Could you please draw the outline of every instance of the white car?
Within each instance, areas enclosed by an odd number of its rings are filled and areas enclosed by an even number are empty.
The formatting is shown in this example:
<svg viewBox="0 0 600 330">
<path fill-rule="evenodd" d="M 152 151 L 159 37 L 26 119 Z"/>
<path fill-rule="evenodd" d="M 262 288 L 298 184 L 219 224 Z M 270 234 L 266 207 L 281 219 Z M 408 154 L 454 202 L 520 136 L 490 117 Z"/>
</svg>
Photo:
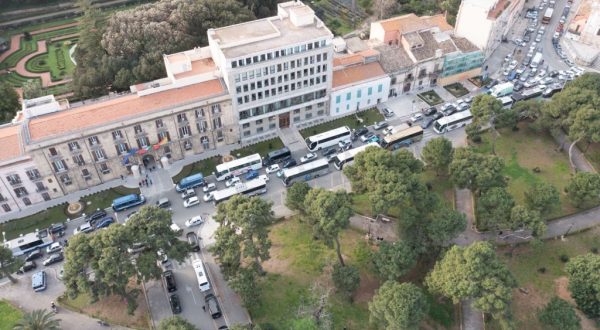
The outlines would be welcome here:
<svg viewBox="0 0 600 330">
<path fill-rule="evenodd" d="M 185 200 L 184 199 L 183 206 L 187 208 L 190 207 L 201 204 L 197 196 L 194 196 L 189 198 Z"/>
<path fill-rule="evenodd" d="M 266 168 L 266 172 L 267 174 L 271 174 L 276 172 L 280 170 L 280 166 L 278 164 L 275 164 L 271 165 Z"/>
<path fill-rule="evenodd" d="M 302 163 L 306 163 L 311 161 L 316 160 L 317 156 L 317 154 L 311 152 L 305 155 L 306 156 L 301 157 L 300 162 Z"/>
<path fill-rule="evenodd" d="M 74 235 L 76 235 L 80 233 L 88 233 L 93 231 L 94 229 L 94 227 L 88 222 L 86 222 L 74 229 L 73 234 Z"/>
<path fill-rule="evenodd" d="M 414 122 L 412 123 L 419 121 L 423 119 L 423 114 L 419 113 L 414 113 L 410 118 L 411 122 Z"/>
<path fill-rule="evenodd" d="M 208 202 L 214 199 L 214 197 L 213 192 L 211 192 L 204 194 L 203 199 L 206 202 Z"/>
<path fill-rule="evenodd" d="M 181 195 L 182 199 L 186 199 L 196 195 L 195 190 L 191 188 L 187 188 L 189 189 L 184 190 Z"/>
<path fill-rule="evenodd" d="M 226 186 L 226 187 L 230 187 L 236 184 L 241 182 L 240 178 L 235 176 L 225 182 Z"/>
<path fill-rule="evenodd" d="M 177 224 L 173 223 L 170 226 L 171 230 L 177 234 L 177 235 L 181 235 L 183 232 L 183 231 Z"/>
<path fill-rule="evenodd" d="M 214 183 L 210 183 L 208 184 L 204 187 L 203 188 L 203 192 L 205 193 L 216 190 L 216 184 Z"/>
<path fill-rule="evenodd" d="M 394 127 L 390 126 L 386 128 L 382 131 L 383 135 L 387 136 L 388 135 L 392 134 L 392 133 L 394 129 Z"/>
<path fill-rule="evenodd" d="M 204 224 L 204 219 L 200 216 L 195 216 L 185 221 L 185 226 L 189 228 L 190 227 L 202 224 L 203 222 Z"/>
<path fill-rule="evenodd" d="M 62 250 L 62 246 L 61 246 L 60 242 L 54 242 L 46 248 L 46 250 L 47 254 L 51 254 L 54 253 L 59 252 Z"/>
</svg>

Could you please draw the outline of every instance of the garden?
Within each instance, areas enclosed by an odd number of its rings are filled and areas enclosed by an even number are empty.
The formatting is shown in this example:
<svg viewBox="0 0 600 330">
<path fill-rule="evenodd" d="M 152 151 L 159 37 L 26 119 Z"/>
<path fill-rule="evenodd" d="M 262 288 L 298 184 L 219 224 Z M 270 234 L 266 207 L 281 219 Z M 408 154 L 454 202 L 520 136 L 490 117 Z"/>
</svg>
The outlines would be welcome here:
<svg viewBox="0 0 600 330">
<path fill-rule="evenodd" d="M 78 39 L 76 37 L 61 41 L 54 41 L 48 44 L 48 52 L 34 57 L 27 61 L 25 66 L 28 71 L 38 73 L 50 72 L 52 81 L 59 81 L 68 78 L 72 73 L 76 65 L 72 61 L 69 55 L 71 47 L 74 47 Z"/>
<path fill-rule="evenodd" d="M 10 303 L 4 300 L 0 300 L 0 330 L 13 330 L 13 328 L 16 324 L 21 318 L 23 314 L 21 311 Z"/>
<path fill-rule="evenodd" d="M 429 91 L 417 94 L 418 97 L 426 103 L 431 106 L 434 106 L 443 102 L 443 100 L 435 91 L 431 90 Z"/>
<path fill-rule="evenodd" d="M 468 89 L 465 88 L 461 83 L 457 82 L 455 83 L 444 86 L 444 90 L 445 88 L 449 93 L 458 98 L 463 96 L 469 93 Z"/>
<path fill-rule="evenodd" d="M 354 129 L 365 126 L 371 125 L 384 119 L 384 118 L 377 108 L 372 108 L 367 110 L 343 117 L 308 128 L 301 130 L 300 133 L 304 139 L 305 138 L 333 129 L 344 126 L 348 126 L 349 128 Z"/>
<path fill-rule="evenodd" d="M 264 157 L 270 152 L 282 148 L 284 145 L 280 138 L 275 138 L 273 139 L 267 140 L 257 143 L 243 147 L 239 149 L 233 150 L 229 153 L 234 157 L 239 158 L 247 156 L 258 153 L 260 156 Z"/>
</svg>

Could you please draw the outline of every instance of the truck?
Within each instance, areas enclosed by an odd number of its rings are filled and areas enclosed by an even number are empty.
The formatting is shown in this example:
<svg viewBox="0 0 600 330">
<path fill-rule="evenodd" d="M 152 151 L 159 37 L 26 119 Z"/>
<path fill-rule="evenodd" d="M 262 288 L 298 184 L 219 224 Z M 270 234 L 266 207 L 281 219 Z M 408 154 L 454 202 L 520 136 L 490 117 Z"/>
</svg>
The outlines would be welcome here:
<svg viewBox="0 0 600 330">
<path fill-rule="evenodd" d="M 547 8 L 542 19 L 542 24 L 549 24 L 550 21 L 552 17 L 554 9 L 555 8 L 550 8 Z"/>
<path fill-rule="evenodd" d="M 539 96 L 543 94 L 543 89 L 539 87 L 535 87 L 530 89 L 525 90 L 520 93 L 516 93 L 512 95 L 512 97 L 515 102 L 522 101 L 534 98 Z"/>
<path fill-rule="evenodd" d="M 537 52 L 534 56 L 530 64 L 530 67 L 533 68 L 537 68 L 543 61 L 543 56 L 541 52 Z"/>
<path fill-rule="evenodd" d="M 499 84 L 495 86 L 490 90 L 489 94 L 497 98 L 498 98 L 512 94 L 513 92 L 514 85 L 510 82 L 506 82 L 506 83 Z"/>
</svg>

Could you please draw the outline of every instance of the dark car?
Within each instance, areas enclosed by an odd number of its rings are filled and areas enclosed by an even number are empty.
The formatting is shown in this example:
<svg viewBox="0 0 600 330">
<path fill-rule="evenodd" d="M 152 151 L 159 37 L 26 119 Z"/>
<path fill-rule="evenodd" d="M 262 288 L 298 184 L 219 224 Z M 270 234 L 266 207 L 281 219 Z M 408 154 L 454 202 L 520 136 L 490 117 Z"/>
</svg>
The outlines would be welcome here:
<svg viewBox="0 0 600 330">
<path fill-rule="evenodd" d="M 205 301 L 206 307 L 210 314 L 213 319 L 217 319 L 221 317 L 222 313 L 216 297 L 212 294 L 209 294 L 205 296 Z"/>
<path fill-rule="evenodd" d="M 31 261 L 39 258 L 42 257 L 43 254 L 41 250 L 39 249 L 38 249 L 31 252 L 26 256 L 25 261 Z"/>
<path fill-rule="evenodd" d="M 440 118 L 444 117 L 444 114 L 440 112 L 436 113 L 431 117 L 434 120 L 440 119 Z"/>
<path fill-rule="evenodd" d="M 524 87 L 524 85 L 522 83 L 518 82 L 514 84 L 513 91 L 517 91 L 515 92 L 521 91 Z"/>
<path fill-rule="evenodd" d="M 98 210 L 93 213 L 87 216 L 86 217 L 86 221 L 91 222 L 89 223 L 93 226 L 96 222 L 96 221 L 101 219 L 107 216 L 107 215 L 106 211 L 102 210 Z"/>
<path fill-rule="evenodd" d="M 323 156 L 326 157 L 330 155 L 335 154 L 337 152 L 335 148 L 328 148 L 330 149 L 325 149 L 322 153 Z"/>
<path fill-rule="evenodd" d="M 169 297 L 169 300 L 172 311 L 174 314 L 178 314 L 182 312 L 182 310 L 180 300 L 177 294 L 174 294 Z"/>
<path fill-rule="evenodd" d="M 429 127 L 434 121 L 434 119 L 430 117 L 426 118 L 421 122 L 421 128 L 425 129 Z"/>
<path fill-rule="evenodd" d="M 97 221 L 96 228 L 96 229 L 105 228 L 109 226 L 114 223 L 114 220 L 111 216 L 107 217 Z"/>
<path fill-rule="evenodd" d="M 56 223 L 58 224 L 53 224 L 48 227 L 48 230 L 50 234 L 58 234 L 59 236 L 63 236 L 66 229 L 66 225 L 63 223 Z"/>
<path fill-rule="evenodd" d="M 431 107 L 423 110 L 423 114 L 427 116 L 431 116 L 435 114 L 436 112 L 437 114 L 437 109 L 435 107 Z"/>
<path fill-rule="evenodd" d="M 37 267 L 36 263 L 33 261 L 28 261 L 23 264 L 23 265 L 17 272 L 17 274 L 24 274 L 24 273 L 34 269 Z"/>
<path fill-rule="evenodd" d="M 172 271 L 168 270 L 163 273 L 163 278 L 165 286 L 166 287 L 168 292 L 173 292 L 177 290 L 177 288 L 174 274 Z"/>
<path fill-rule="evenodd" d="M 559 74 L 559 72 L 555 70 L 551 71 L 548 75 L 553 78 L 557 77 Z"/>
<path fill-rule="evenodd" d="M 59 262 L 63 260 L 64 260 L 64 256 L 62 252 L 60 253 L 58 253 L 50 255 L 48 258 L 43 261 L 43 265 L 46 266 Z"/>
<path fill-rule="evenodd" d="M 355 141 L 357 137 L 359 137 L 367 133 L 368 133 L 368 129 L 365 127 L 360 127 L 355 130 L 353 136 Z"/>
<path fill-rule="evenodd" d="M 283 164 L 282 168 L 285 169 L 292 167 L 297 165 L 297 164 L 296 160 L 292 159 L 289 160 L 284 163 Z"/>
<path fill-rule="evenodd" d="M 197 235 L 193 232 L 188 232 L 186 235 L 187 240 L 190 245 L 191 249 L 195 252 L 199 252 L 201 248 L 200 247 Z"/>
<path fill-rule="evenodd" d="M 457 112 L 457 109 L 454 107 L 448 107 L 446 110 L 442 111 L 444 116 L 449 116 Z"/>
<path fill-rule="evenodd" d="M 498 81 L 494 79 L 488 83 L 485 87 L 486 89 L 490 89 L 499 83 L 498 82 Z"/>
</svg>

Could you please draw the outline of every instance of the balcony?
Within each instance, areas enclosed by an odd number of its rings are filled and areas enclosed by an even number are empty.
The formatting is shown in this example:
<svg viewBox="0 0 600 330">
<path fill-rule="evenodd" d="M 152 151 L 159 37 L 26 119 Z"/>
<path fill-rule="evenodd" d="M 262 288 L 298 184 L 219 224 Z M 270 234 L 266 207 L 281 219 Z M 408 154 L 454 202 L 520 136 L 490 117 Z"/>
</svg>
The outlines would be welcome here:
<svg viewBox="0 0 600 330">
<path fill-rule="evenodd" d="M 38 189 L 37 187 L 36 192 L 40 193 L 41 192 L 47 191 L 48 189 L 48 187 L 44 186 L 39 188 Z"/>
<path fill-rule="evenodd" d="M 42 180 L 42 176 L 29 176 L 29 180 L 33 182 L 37 181 Z"/>
<path fill-rule="evenodd" d="M 14 180 L 8 179 L 9 182 L 11 186 L 16 186 L 21 185 L 23 184 L 21 180 Z"/>
</svg>

